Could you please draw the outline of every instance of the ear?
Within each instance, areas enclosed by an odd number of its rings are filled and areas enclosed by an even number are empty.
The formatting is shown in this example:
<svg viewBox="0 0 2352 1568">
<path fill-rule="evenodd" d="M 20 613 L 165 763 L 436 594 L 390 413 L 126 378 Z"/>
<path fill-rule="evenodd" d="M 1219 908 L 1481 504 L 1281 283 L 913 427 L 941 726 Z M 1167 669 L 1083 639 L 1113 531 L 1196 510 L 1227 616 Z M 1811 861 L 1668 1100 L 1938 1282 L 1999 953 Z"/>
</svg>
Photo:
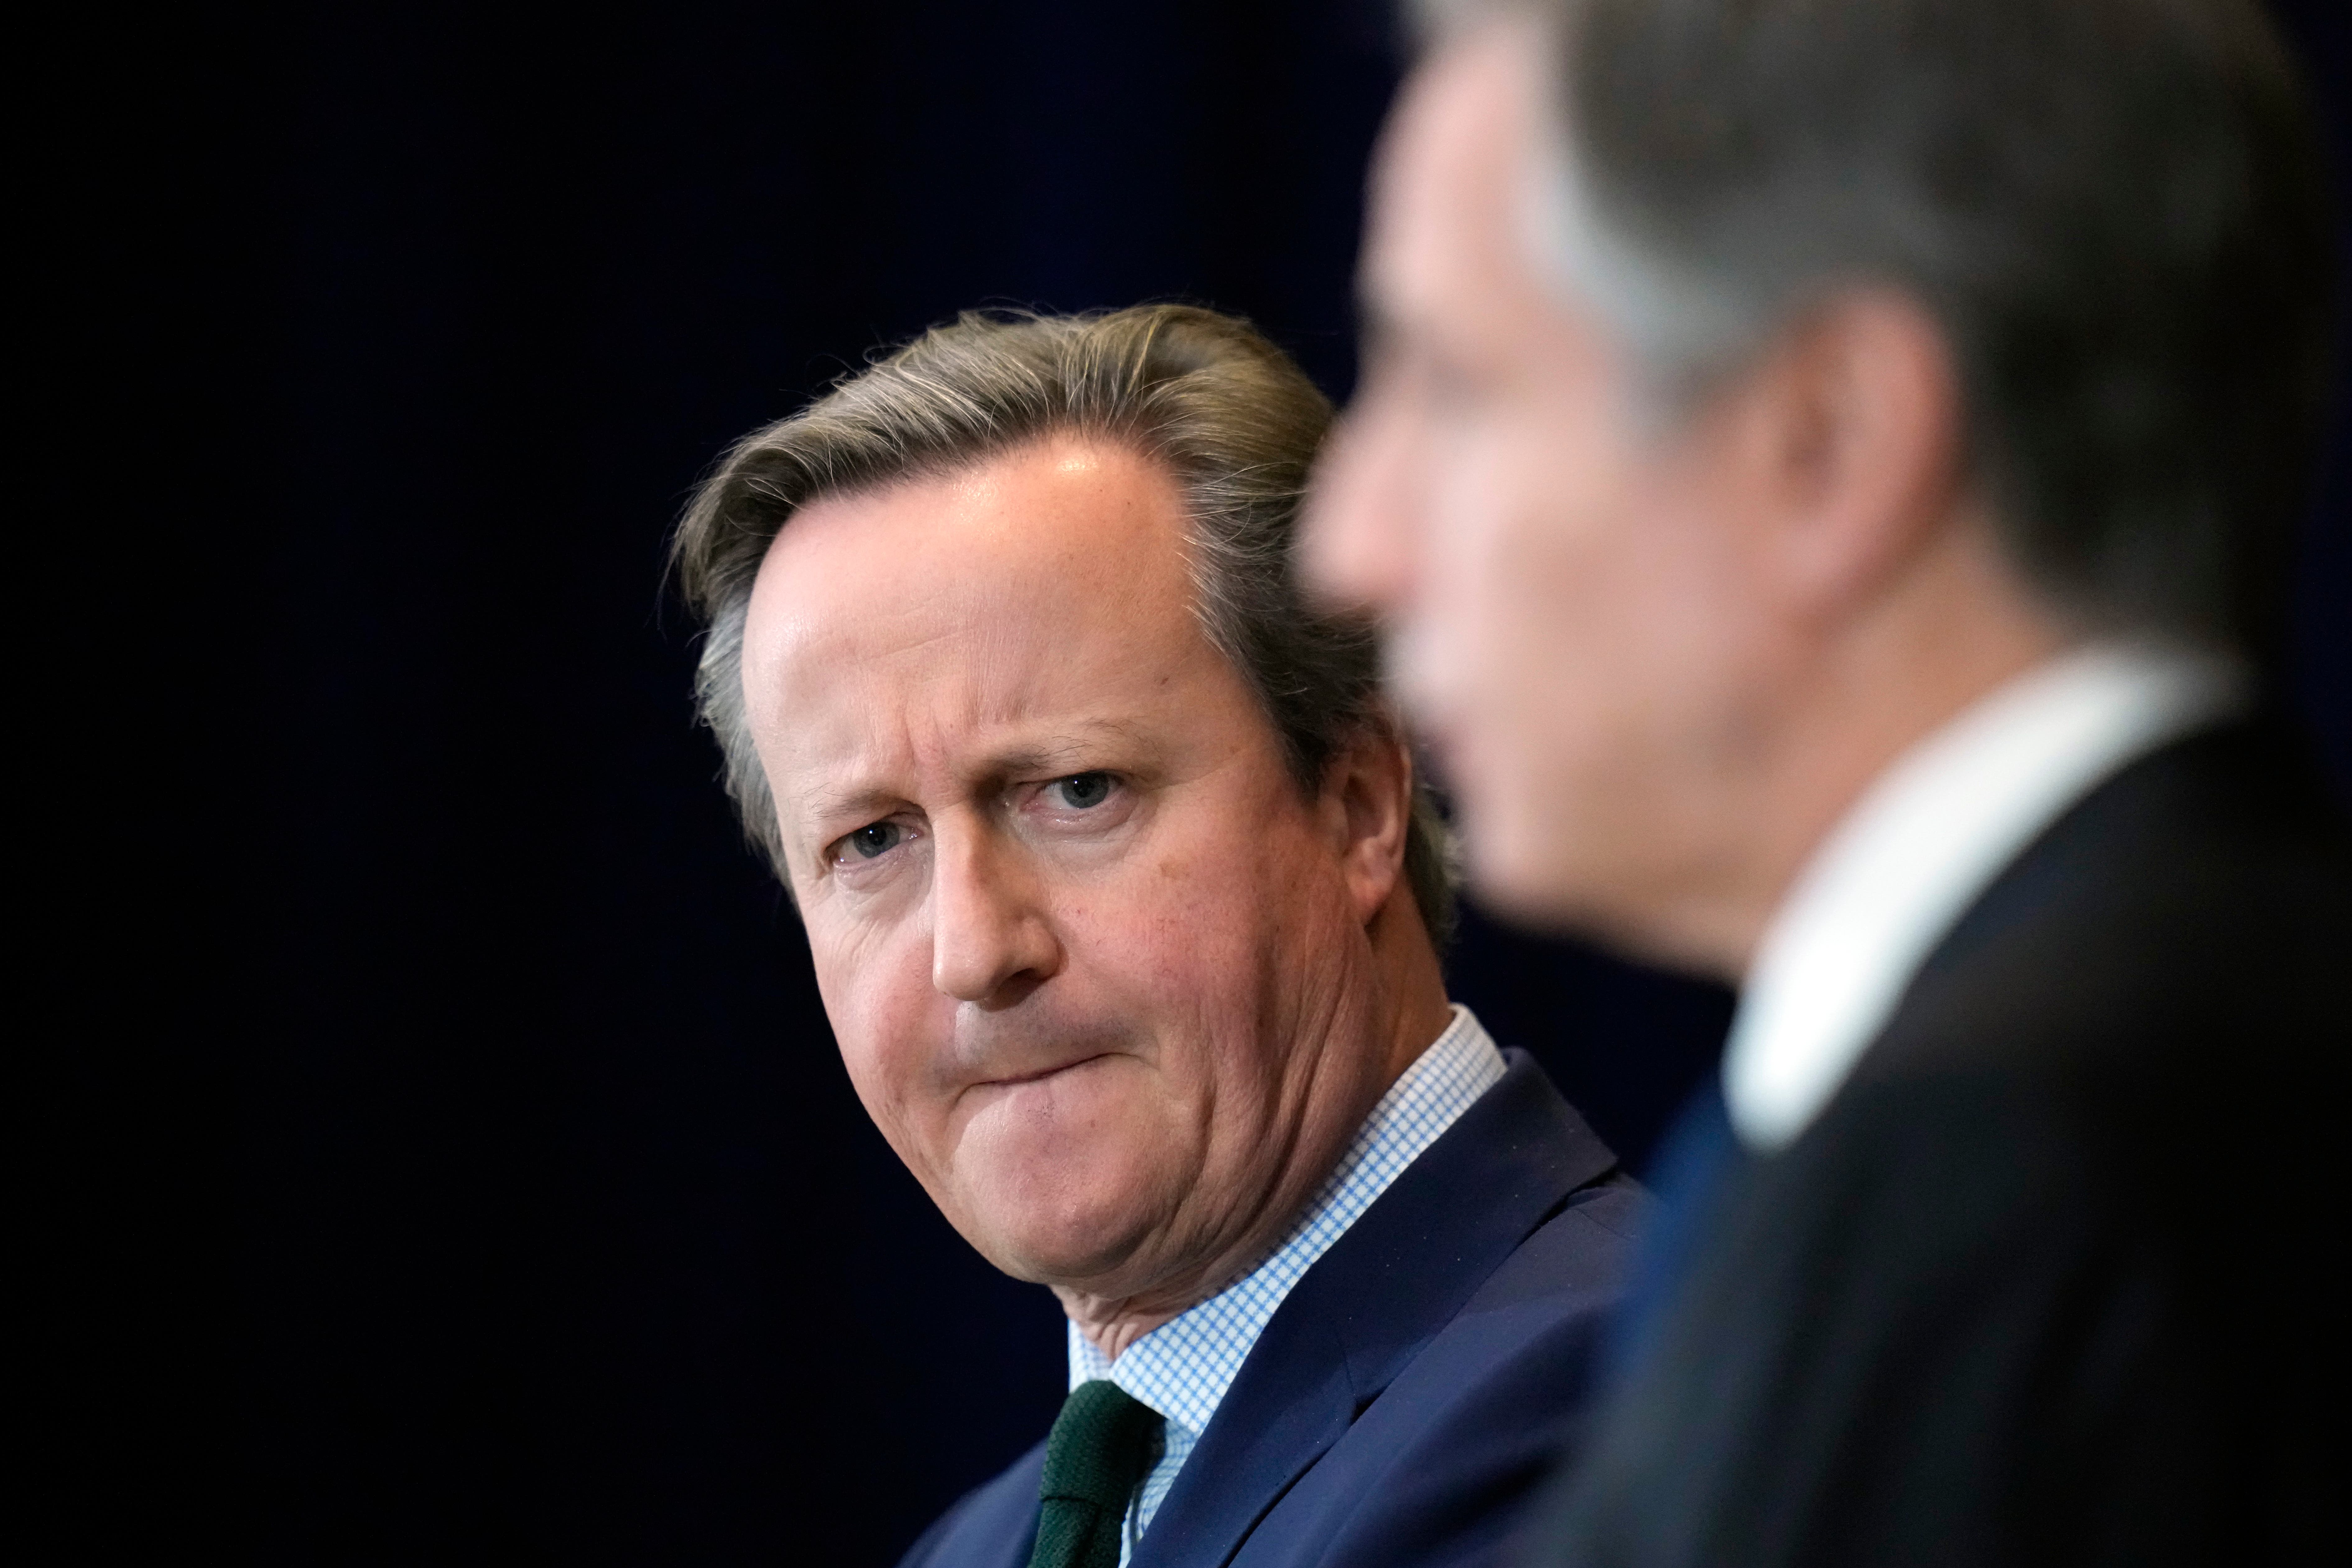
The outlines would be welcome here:
<svg viewBox="0 0 2352 1568">
<path fill-rule="evenodd" d="M 1738 438 L 1748 448 L 1746 468 L 1767 504 L 1768 526 L 1755 541 L 1768 557 L 1759 563 L 1791 611 L 1808 619 L 1833 619 L 1873 595 L 1950 517 L 1961 488 L 1963 407 L 1957 371 L 1944 332 L 1922 307 L 1900 293 L 1873 289 L 1841 295 L 1805 317 L 1785 334 L 1753 377 L 1740 411 Z"/>
<path fill-rule="evenodd" d="M 1412 760 L 1396 725 L 1385 718 L 1361 726 L 1326 767 L 1319 806 L 1359 921 L 1369 926 L 1388 904 L 1402 882 L 1405 849 L 1411 826 L 1414 781 Z"/>
</svg>

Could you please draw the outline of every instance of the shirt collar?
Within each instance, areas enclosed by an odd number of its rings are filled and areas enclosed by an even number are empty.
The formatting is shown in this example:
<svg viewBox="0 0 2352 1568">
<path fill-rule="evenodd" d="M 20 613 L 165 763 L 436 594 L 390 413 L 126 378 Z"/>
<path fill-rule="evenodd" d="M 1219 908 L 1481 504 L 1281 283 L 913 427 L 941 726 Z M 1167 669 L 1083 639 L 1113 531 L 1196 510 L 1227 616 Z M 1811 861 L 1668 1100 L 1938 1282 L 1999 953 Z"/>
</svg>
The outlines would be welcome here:
<svg viewBox="0 0 2352 1568">
<path fill-rule="evenodd" d="M 1106 1377 L 1195 1438 L 1204 1429 L 1265 1327 L 1293 1287 L 1405 1169 L 1507 1072 L 1502 1055 L 1470 1010 L 1456 1004 L 1450 1025 L 1396 1080 L 1368 1117 L 1331 1173 L 1276 1250 L 1247 1276 L 1139 1339 L 1113 1363 L 1071 1323 L 1067 1331 L 1070 1387 Z"/>
<path fill-rule="evenodd" d="M 2126 763 L 2242 704 L 2248 684 L 2239 667 L 2205 654 L 2109 643 L 2057 658 L 2000 687 L 1904 754 L 1870 786 L 1815 852 L 1769 924 L 1736 1015 L 1722 1068 L 1727 1108 L 1744 1144 L 1765 1152 L 1791 1143 L 1833 1096 L 1894 1011 L 1912 976 L 1947 931 L 2011 860 L 2073 804 Z"/>
</svg>

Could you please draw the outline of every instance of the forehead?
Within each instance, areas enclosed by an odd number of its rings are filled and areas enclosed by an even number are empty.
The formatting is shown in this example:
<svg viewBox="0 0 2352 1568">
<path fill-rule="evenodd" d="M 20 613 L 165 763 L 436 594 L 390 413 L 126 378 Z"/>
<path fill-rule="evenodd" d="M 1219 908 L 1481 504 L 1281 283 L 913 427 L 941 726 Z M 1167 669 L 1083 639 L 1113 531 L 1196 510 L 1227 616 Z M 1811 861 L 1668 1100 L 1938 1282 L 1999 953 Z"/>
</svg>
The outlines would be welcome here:
<svg viewBox="0 0 2352 1568">
<path fill-rule="evenodd" d="M 1414 73 L 1381 143 L 1373 186 L 1374 216 L 1365 265 L 1364 288 L 1375 306 L 1411 321 L 1470 300 L 1531 290 L 1535 283 L 1519 227 L 1521 198 L 1535 142 L 1542 37 L 1531 20 L 1510 16 L 1488 23 L 1442 47 Z"/>
<path fill-rule="evenodd" d="M 1057 436 L 945 473 L 908 479 L 872 490 L 823 498 L 800 509 L 772 543 L 754 587 L 753 608 L 772 640 L 819 635 L 870 641 L 894 617 L 1000 605 L 1007 621 L 1022 607 L 1076 614 L 1103 602 L 1120 614 L 1182 591 L 1185 570 L 1181 494 L 1164 467 L 1118 445 Z"/>
<path fill-rule="evenodd" d="M 771 772 L 890 771 L 975 764 L 992 753 L 1041 745 L 1066 732 L 1164 722 L 1191 705 L 1225 699 L 1238 686 L 1194 619 L 1181 492 L 1164 467 L 1117 445 L 1057 437 L 959 471 L 814 502 L 794 516 L 770 548 L 754 587 L 743 649 L 746 703 Z"/>
</svg>

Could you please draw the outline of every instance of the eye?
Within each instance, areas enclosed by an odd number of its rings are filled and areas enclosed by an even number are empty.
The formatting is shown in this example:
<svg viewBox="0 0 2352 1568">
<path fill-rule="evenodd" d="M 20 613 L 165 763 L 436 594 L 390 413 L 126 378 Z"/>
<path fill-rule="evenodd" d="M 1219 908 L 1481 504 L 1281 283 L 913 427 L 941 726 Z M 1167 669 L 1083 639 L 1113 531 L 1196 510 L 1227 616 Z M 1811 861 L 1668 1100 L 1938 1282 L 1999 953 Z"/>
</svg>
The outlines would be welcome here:
<svg viewBox="0 0 2352 1568">
<path fill-rule="evenodd" d="M 1066 806 L 1082 810 L 1100 805 L 1109 795 L 1114 781 L 1108 773 L 1097 771 L 1079 773 L 1055 781 L 1046 787 Z"/>
<path fill-rule="evenodd" d="M 887 852 L 901 842 L 905 836 L 903 828 L 898 824 L 885 821 L 869 824 L 853 831 L 841 841 L 843 847 L 862 858 L 872 859 Z"/>
</svg>

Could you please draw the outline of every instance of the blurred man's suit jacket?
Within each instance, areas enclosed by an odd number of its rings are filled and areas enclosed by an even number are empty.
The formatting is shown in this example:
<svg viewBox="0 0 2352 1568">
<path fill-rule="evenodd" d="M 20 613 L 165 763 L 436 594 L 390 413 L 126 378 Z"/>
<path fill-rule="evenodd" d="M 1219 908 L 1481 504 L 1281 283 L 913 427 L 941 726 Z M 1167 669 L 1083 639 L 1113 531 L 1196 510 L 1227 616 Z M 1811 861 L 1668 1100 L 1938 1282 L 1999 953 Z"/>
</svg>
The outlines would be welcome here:
<svg viewBox="0 0 2352 1568">
<path fill-rule="evenodd" d="M 1277 1564 L 1416 1565 L 1491 1561 L 1574 1432 L 1596 1373 L 1598 1345 L 1623 1286 L 1632 1234 L 1650 1202 L 1525 1053 L 1508 1052 L 1508 1072 L 1403 1173 L 1308 1272 L 1273 1317 L 1132 1554 L 1130 1568 L 1271 1568 Z M 904 1559 L 904 1568 L 1020 1568 L 1028 1562 L 1037 1525 L 1043 1443 L 938 1521 Z"/>
<path fill-rule="evenodd" d="M 2352 1053 L 2352 880 L 2341 826 L 2314 767 L 2279 732 L 2240 721 L 2189 735 L 2141 758 L 2079 800 L 2005 867 L 1934 948 L 1850 1078 L 1791 1144 L 1758 1155 L 1734 1141 L 1719 1099 L 1687 1116 L 1629 1334 L 1622 1376 L 1582 1462 L 1532 1513 L 1525 1562 L 1584 1564 L 2300 1563 L 2334 1555 L 2344 1537 L 2346 1310 L 2336 1263 L 2347 1242 L 2347 1059 Z"/>
</svg>

